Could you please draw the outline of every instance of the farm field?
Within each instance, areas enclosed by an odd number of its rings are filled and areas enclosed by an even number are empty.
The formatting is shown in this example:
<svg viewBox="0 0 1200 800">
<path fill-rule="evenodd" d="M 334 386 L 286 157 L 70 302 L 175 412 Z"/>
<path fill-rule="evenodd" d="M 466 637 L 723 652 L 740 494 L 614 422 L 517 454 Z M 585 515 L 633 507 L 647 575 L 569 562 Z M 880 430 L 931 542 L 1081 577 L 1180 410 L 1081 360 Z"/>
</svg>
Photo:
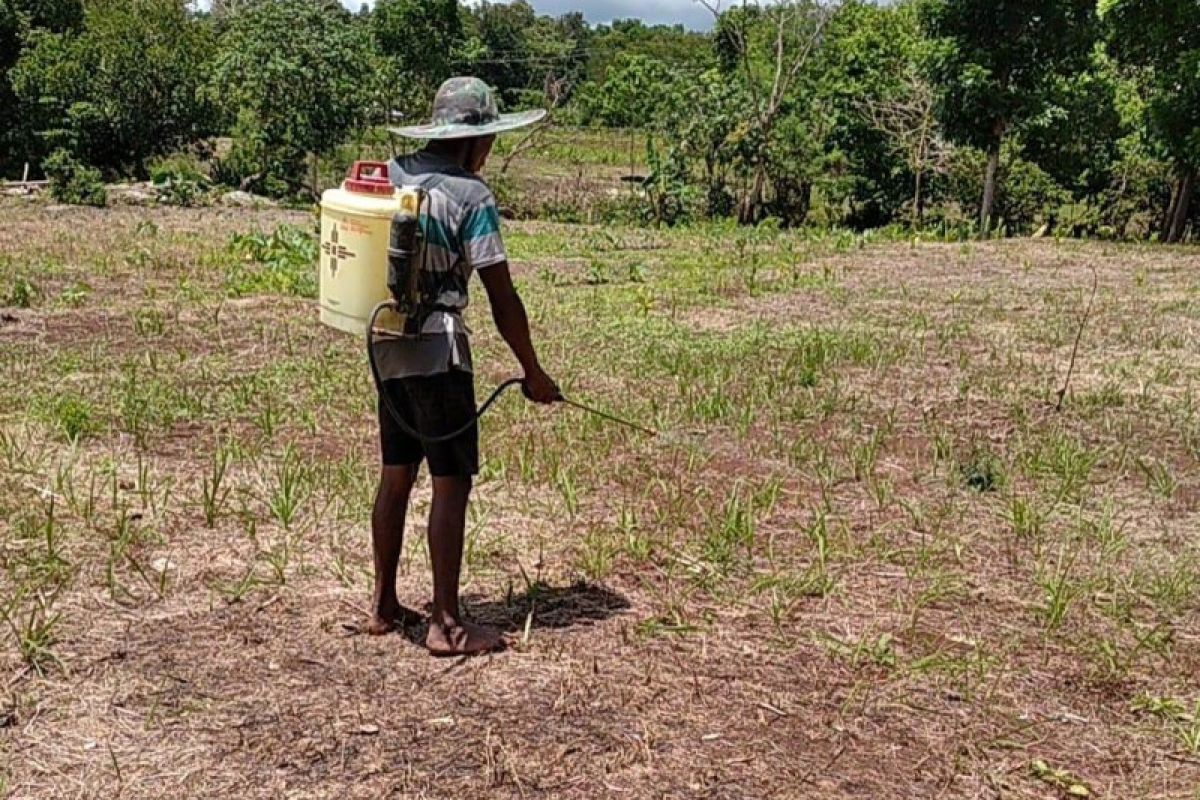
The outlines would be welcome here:
<svg viewBox="0 0 1200 800">
<path fill-rule="evenodd" d="M 934 798 L 1200 798 L 1200 250 L 1047 240 L 941 244 L 719 227 L 666 230 L 512 222 L 505 235 L 545 363 L 566 393 L 663 431 L 651 439 L 564 408 L 538 409 L 510 395 L 483 421 L 483 467 L 470 516 L 464 582 L 470 612 L 511 632 L 508 652 L 473 660 L 434 661 L 419 646 L 421 630 L 374 639 L 361 632 L 370 590 L 369 511 L 377 468 L 373 395 L 360 342 L 317 325 L 309 213 L 283 210 L 76 208 L 0 199 L 0 787 L 12 798 L 465 798 Z M 477 286 L 472 312 L 480 395 L 514 371 Z M 428 507 L 427 482 L 419 493 L 402 564 L 401 601 L 420 608 L 429 590 L 421 517 Z M 1084 316 L 1069 392 L 1055 410 Z"/>
</svg>

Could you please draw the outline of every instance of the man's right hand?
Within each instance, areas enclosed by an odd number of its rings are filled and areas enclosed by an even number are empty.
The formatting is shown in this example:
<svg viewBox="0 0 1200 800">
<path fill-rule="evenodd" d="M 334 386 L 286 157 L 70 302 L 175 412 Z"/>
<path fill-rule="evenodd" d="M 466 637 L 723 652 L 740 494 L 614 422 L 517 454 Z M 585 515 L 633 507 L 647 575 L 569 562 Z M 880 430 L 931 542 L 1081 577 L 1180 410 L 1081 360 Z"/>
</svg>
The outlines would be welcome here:
<svg viewBox="0 0 1200 800">
<path fill-rule="evenodd" d="M 554 381 L 540 368 L 526 375 L 523 384 L 524 394 L 532 401 L 541 404 L 551 404 L 562 399 L 561 391 Z"/>
</svg>

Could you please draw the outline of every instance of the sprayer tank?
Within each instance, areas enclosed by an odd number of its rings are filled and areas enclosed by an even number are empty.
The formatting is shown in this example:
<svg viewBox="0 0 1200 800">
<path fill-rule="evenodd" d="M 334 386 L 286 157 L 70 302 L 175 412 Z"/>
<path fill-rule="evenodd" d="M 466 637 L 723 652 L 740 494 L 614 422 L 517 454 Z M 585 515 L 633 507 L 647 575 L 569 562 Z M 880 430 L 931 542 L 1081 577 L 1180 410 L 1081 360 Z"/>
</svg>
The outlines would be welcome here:
<svg viewBox="0 0 1200 800">
<path fill-rule="evenodd" d="M 319 263 L 320 321 L 343 332 L 364 335 L 368 318 L 376 305 L 390 298 L 387 282 L 389 237 L 392 217 L 407 204 L 413 203 L 412 191 L 394 188 L 388 179 L 386 162 L 357 162 L 340 188 L 328 190 L 322 195 Z M 398 329 L 400 320 L 386 311 L 380 322 L 383 327 Z"/>
</svg>

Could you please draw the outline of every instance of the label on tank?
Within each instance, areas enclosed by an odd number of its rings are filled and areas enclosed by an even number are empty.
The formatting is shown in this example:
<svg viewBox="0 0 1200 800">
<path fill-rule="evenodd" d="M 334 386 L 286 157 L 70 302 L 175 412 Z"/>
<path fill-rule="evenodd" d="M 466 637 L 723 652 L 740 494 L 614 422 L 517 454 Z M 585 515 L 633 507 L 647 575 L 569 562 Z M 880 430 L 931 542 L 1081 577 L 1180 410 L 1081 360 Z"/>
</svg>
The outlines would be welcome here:
<svg viewBox="0 0 1200 800">
<path fill-rule="evenodd" d="M 342 261 L 355 258 L 357 254 L 350 250 L 339 241 L 339 226 L 335 224 L 331 228 L 330 239 L 321 243 L 321 249 L 328 258 L 328 265 L 331 275 L 336 276 Z"/>
</svg>

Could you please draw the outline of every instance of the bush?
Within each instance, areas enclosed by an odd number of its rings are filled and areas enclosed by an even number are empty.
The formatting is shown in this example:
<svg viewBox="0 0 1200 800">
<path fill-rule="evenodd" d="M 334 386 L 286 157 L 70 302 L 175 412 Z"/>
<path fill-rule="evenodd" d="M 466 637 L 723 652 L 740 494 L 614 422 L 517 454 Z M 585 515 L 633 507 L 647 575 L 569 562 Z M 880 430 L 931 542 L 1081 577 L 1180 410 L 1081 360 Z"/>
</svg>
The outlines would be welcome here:
<svg viewBox="0 0 1200 800">
<path fill-rule="evenodd" d="M 264 293 L 316 298 L 318 289 L 316 264 L 318 252 L 316 237 L 310 231 L 291 225 L 281 225 L 271 234 L 252 233 L 233 236 L 229 243 L 229 251 L 236 259 L 226 270 L 226 290 L 232 296 L 238 297 Z"/>
<path fill-rule="evenodd" d="M 50 183 L 51 196 L 61 202 L 76 205 L 105 206 L 107 202 L 107 192 L 99 170 L 84 164 L 68 151 L 61 148 L 52 153 L 41 165 Z"/>
<path fill-rule="evenodd" d="M 19 106 L 15 115 L 30 142 L 37 142 L 37 157 L 62 146 L 109 174 L 132 173 L 144 177 L 147 160 L 154 155 L 170 151 L 210 130 L 215 118 L 199 93 L 212 46 L 212 26 L 177 0 L 113 0 L 86 3 L 82 28 L 77 32 L 53 33 L 35 28 L 28 35 L 20 57 L 8 78 Z"/>
<path fill-rule="evenodd" d="M 175 156 L 160 160 L 151 166 L 150 171 L 151 180 L 157 188 L 160 201 L 169 205 L 187 207 L 201 204 L 211 187 L 211 181 L 194 160 L 185 156 Z"/>
<path fill-rule="evenodd" d="M 1055 211 L 1070 201 L 1070 194 L 1061 187 L 1040 167 L 1021 158 L 1016 145 L 1008 144 L 1003 148 L 996 188 L 995 217 L 1009 234 L 1027 233 L 1049 220 Z M 977 220 L 983 187 L 983 179 L 986 156 L 981 149 L 963 146 L 953 151 L 946 176 L 942 179 L 946 196 L 944 201 L 959 206 L 963 220 Z M 936 209 L 928 217 L 935 222 L 942 216 Z M 946 214 L 946 218 L 954 218 L 957 214 Z"/>
</svg>

